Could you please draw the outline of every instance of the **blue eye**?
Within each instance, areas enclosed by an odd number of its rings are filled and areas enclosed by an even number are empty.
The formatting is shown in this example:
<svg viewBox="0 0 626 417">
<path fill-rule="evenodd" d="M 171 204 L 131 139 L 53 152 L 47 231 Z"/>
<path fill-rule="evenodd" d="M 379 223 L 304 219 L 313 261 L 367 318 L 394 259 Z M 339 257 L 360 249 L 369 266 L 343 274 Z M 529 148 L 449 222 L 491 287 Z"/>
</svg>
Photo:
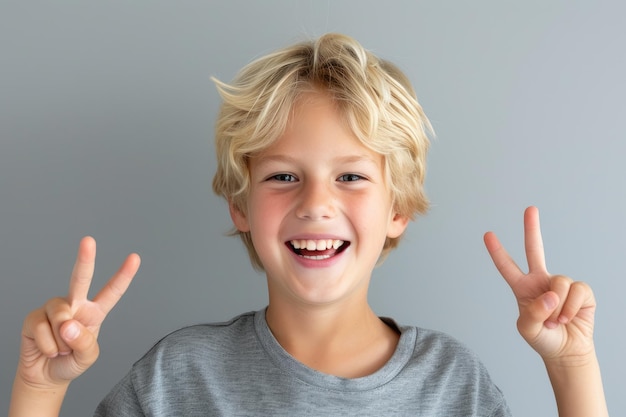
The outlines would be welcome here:
<svg viewBox="0 0 626 417">
<path fill-rule="evenodd" d="M 346 182 L 350 182 L 362 180 L 363 178 L 362 176 L 355 174 L 344 174 L 338 177 L 338 181 Z"/>
<path fill-rule="evenodd" d="M 285 173 L 279 173 L 281 174 L 276 174 L 270 177 L 269 180 L 273 180 L 281 182 L 293 182 L 297 181 L 297 179 L 294 175 Z"/>
</svg>

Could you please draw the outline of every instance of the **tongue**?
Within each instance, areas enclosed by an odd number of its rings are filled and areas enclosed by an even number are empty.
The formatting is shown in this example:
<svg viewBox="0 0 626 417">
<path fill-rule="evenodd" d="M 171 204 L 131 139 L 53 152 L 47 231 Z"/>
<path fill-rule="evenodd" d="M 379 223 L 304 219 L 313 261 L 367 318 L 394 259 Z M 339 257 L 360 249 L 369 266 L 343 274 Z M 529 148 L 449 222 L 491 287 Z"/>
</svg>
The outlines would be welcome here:
<svg viewBox="0 0 626 417">
<path fill-rule="evenodd" d="M 337 250 L 336 249 L 318 250 L 314 250 L 300 249 L 297 251 L 299 255 L 306 256 L 316 256 L 329 255 L 331 256 L 335 254 Z"/>
</svg>

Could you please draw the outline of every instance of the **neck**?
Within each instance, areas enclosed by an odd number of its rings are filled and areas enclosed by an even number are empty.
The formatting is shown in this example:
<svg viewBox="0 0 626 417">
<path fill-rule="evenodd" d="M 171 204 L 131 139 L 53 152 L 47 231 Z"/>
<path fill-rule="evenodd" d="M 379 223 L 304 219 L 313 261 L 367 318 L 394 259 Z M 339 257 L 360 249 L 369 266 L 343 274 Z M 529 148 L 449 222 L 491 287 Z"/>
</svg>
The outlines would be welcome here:
<svg viewBox="0 0 626 417">
<path fill-rule="evenodd" d="M 266 315 L 267 323 L 274 336 L 285 350 L 302 363 L 321 372 L 338 376 L 352 378 L 368 375 L 376 371 L 387 362 L 395 350 L 399 337 L 397 333 L 382 322 L 365 301 L 351 305 L 331 306 L 298 306 L 273 303 L 271 299 Z"/>
</svg>

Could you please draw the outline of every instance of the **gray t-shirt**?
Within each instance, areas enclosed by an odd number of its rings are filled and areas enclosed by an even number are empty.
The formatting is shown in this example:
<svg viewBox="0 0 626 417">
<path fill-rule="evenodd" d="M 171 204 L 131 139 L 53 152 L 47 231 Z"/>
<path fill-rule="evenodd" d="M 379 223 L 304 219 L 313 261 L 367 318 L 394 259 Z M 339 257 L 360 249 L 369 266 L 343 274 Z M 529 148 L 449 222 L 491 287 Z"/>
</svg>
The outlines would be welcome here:
<svg viewBox="0 0 626 417">
<path fill-rule="evenodd" d="M 473 353 L 453 338 L 442 333 L 409 326 L 398 326 L 401 336 L 393 357 L 375 373 L 361 378 L 347 379 L 320 373 L 298 362 L 277 343 L 265 321 L 265 310 L 240 315 L 228 322 L 187 327 L 168 335 L 154 346 L 113 389 L 97 408 L 94 416 L 399 416 L 511 416 L 501 391 L 493 383 L 484 367 Z"/>
</svg>

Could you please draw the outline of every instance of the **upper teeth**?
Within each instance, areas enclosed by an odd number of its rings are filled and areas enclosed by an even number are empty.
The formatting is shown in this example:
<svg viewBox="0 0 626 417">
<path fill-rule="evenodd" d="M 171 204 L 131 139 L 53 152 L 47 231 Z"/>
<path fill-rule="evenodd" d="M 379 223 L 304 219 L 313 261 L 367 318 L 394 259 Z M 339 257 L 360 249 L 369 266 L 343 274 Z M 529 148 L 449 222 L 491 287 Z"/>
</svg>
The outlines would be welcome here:
<svg viewBox="0 0 626 417">
<path fill-rule="evenodd" d="M 318 250 L 321 251 L 329 249 L 336 249 L 343 245 L 344 241 L 335 239 L 308 240 L 293 240 L 290 242 L 294 249 Z"/>
</svg>

